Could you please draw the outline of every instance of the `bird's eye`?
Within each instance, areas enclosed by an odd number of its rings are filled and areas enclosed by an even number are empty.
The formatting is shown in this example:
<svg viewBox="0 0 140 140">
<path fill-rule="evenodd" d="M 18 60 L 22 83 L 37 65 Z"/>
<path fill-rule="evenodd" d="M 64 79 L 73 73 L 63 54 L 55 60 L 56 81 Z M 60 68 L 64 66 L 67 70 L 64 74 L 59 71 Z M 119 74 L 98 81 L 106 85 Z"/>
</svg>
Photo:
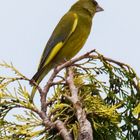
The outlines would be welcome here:
<svg viewBox="0 0 140 140">
<path fill-rule="evenodd" d="M 92 0 L 92 1 L 94 5 L 98 5 L 98 3 L 94 0 Z"/>
</svg>

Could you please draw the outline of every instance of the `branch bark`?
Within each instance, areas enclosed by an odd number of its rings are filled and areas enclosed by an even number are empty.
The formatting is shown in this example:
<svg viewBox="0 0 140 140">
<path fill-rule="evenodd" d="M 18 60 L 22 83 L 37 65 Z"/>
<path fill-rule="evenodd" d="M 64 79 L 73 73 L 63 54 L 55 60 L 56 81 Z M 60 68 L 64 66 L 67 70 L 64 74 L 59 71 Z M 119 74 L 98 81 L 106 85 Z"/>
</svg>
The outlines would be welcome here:
<svg viewBox="0 0 140 140">
<path fill-rule="evenodd" d="M 73 140 L 71 135 L 70 134 L 67 130 L 63 122 L 59 120 L 58 119 L 55 123 L 55 125 L 63 139 L 66 140 Z"/>
<path fill-rule="evenodd" d="M 68 72 L 67 83 L 68 83 L 71 94 L 71 96 L 67 96 L 67 97 L 73 104 L 74 108 L 76 111 L 76 116 L 79 123 L 79 125 L 80 127 L 78 140 L 93 140 L 93 133 L 92 128 L 90 123 L 87 119 L 86 117 L 86 113 L 84 109 L 82 108 L 82 104 L 79 99 L 78 96 L 78 88 L 76 88 L 76 86 L 74 84 L 74 75 L 72 69 L 73 68 L 68 68 Z"/>
</svg>

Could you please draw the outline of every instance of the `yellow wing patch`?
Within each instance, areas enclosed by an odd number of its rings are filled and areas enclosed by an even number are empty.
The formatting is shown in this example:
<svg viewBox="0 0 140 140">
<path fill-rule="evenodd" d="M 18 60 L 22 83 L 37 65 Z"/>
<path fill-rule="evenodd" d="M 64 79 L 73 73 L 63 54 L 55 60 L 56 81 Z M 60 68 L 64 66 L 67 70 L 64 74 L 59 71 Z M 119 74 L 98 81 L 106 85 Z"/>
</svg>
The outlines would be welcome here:
<svg viewBox="0 0 140 140">
<path fill-rule="evenodd" d="M 70 34 L 74 32 L 77 26 L 78 22 L 78 18 L 77 14 L 74 13 L 75 20 L 74 21 L 74 22 L 71 33 Z"/>
<path fill-rule="evenodd" d="M 51 61 L 58 52 L 62 47 L 63 46 L 63 42 L 59 42 L 52 50 L 51 53 L 50 53 L 48 58 L 45 64 L 46 65 Z"/>
</svg>

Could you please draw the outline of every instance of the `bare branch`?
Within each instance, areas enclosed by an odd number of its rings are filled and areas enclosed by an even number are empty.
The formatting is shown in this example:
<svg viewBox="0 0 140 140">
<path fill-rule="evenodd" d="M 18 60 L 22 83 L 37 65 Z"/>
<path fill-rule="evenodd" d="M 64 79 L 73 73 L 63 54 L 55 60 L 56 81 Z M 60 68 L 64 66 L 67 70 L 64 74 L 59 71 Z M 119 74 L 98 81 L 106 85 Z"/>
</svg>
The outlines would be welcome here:
<svg viewBox="0 0 140 140">
<path fill-rule="evenodd" d="M 58 119 L 55 123 L 55 125 L 63 139 L 66 140 L 72 140 L 72 138 L 70 134 L 67 130 L 66 127 L 65 127 L 63 122 L 59 120 Z"/>
<path fill-rule="evenodd" d="M 74 75 L 71 67 L 70 69 L 69 67 L 68 72 L 67 83 L 68 83 L 71 94 L 71 96 L 69 97 L 67 96 L 70 101 L 72 102 L 74 107 L 76 111 L 76 116 L 80 126 L 79 136 L 78 140 L 93 140 L 93 133 L 91 125 L 89 121 L 87 120 L 85 111 L 82 107 L 82 105 L 79 99 L 78 98 L 78 88 L 75 87 L 74 82 Z"/>
</svg>

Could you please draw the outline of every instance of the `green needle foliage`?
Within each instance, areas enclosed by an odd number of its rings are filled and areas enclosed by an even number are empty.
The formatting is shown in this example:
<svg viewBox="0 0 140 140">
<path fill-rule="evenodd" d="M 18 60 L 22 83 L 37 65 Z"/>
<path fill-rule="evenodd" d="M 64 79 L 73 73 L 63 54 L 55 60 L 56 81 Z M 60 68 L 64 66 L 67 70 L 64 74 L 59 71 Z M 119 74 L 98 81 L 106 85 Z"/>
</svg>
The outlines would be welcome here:
<svg viewBox="0 0 140 140">
<path fill-rule="evenodd" d="M 140 139 L 140 80 L 133 69 L 129 66 L 125 64 L 105 57 L 95 51 L 92 54 L 84 55 L 75 61 L 69 62 L 72 67 L 74 75 L 74 83 L 78 91 L 78 98 L 83 109 L 86 113 L 86 117 L 90 122 L 93 130 L 93 134 L 94 140 L 136 140 Z M 35 102 L 30 102 L 30 93 L 24 85 L 26 82 L 30 82 L 30 79 L 25 76 L 18 71 L 12 64 L 4 63 L 0 64 L 1 68 L 11 69 L 15 74 L 15 76 L 11 77 L 0 76 L 0 139 L 5 140 L 9 139 L 20 140 L 29 140 L 34 138 L 44 140 L 62 140 L 61 132 L 52 124 L 52 127 L 45 125 L 43 120 L 41 117 L 41 107 L 36 105 L 35 101 L 36 102 L 41 102 L 42 100 L 38 99 L 34 100 Z M 52 96 L 47 97 L 46 108 L 47 110 L 46 115 L 49 121 L 53 124 L 58 121 L 59 120 L 64 123 L 65 128 L 67 129 L 71 136 L 73 140 L 77 140 L 78 138 L 80 126 L 76 114 L 76 110 L 73 103 L 69 100 L 68 96 L 71 96 L 71 92 L 68 85 L 66 80 L 67 76 L 66 67 L 63 67 L 64 74 L 56 73 L 55 78 L 50 86 L 49 95 Z M 12 114 L 15 118 L 10 120 L 8 116 Z M 12 110 L 17 110 L 15 111 L 12 113 Z M 55 71 L 52 73 L 55 74 Z"/>
</svg>

